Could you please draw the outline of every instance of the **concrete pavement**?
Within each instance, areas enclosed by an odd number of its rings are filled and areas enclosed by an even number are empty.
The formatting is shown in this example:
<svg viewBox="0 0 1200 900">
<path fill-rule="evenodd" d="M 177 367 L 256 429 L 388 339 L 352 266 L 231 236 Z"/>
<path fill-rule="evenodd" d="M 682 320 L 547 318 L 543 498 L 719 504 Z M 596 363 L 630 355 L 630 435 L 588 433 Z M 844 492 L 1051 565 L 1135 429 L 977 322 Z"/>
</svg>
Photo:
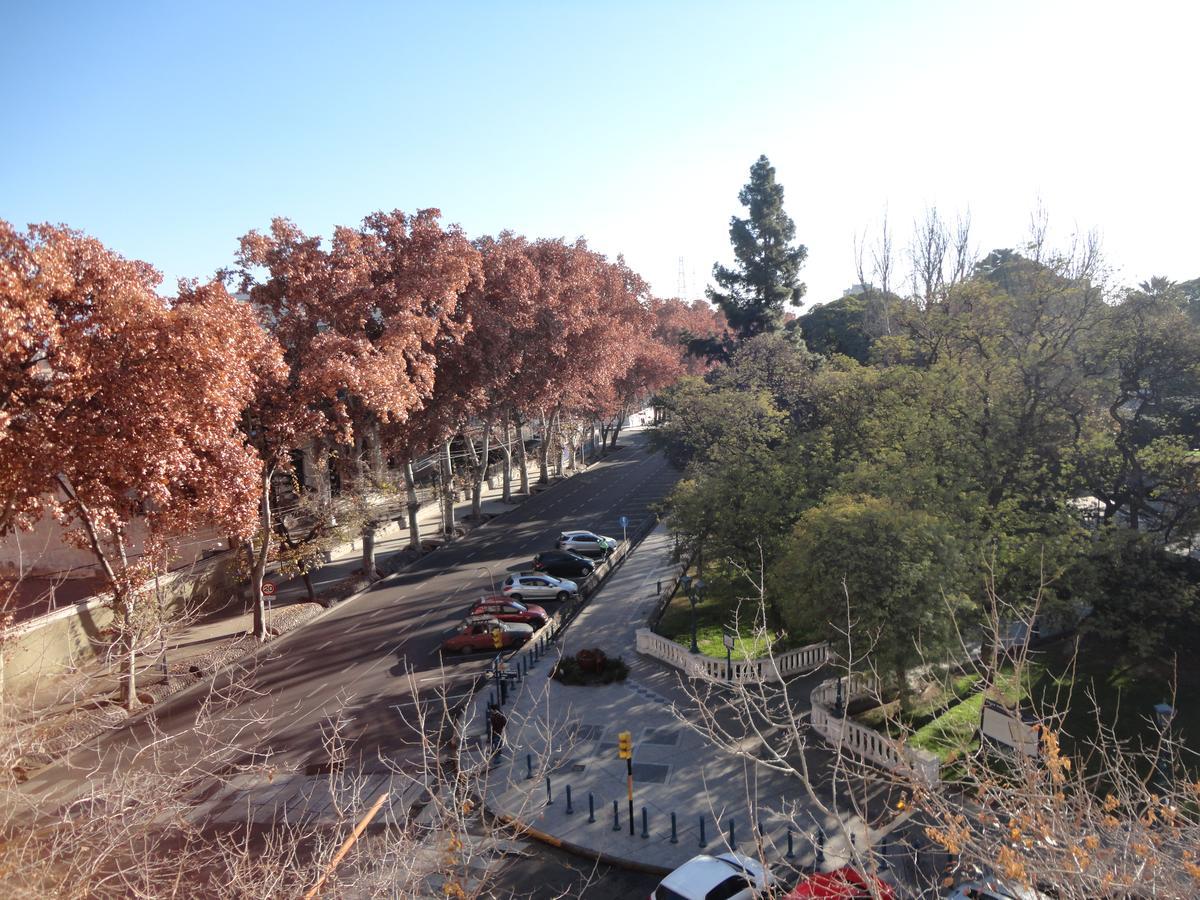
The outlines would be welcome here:
<svg viewBox="0 0 1200 900">
<path fill-rule="evenodd" d="M 820 827 L 825 832 L 824 869 L 842 864 L 850 839 L 860 847 L 872 836 L 865 823 L 852 815 L 843 826 L 811 804 L 795 777 L 773 770 L 749 755 L 737 756 L 719 749 L 693 728 L 689 708 L 694 702 L 675 671 L 634 651 L 636 629 L 644 624 L 658 602 L 657 584 L 673 580 L 679 569 L 672 559 L 674 545 L 669 530 L 661 524 L 652 532 L 561 635 L 555 652 L 544 657 L 529 673 L 506 708 L 505 751 L 490 772 L 486 801 L 489 811 L 550 842 L 615 863 L 665 873 L 700 852 L 719 852 L 732 844 L 744 852 L 758 853 L 755 825 L 762 823 L 764 853 L 770 861 L 800 867 L 816 864 L 816 849 L 811 839 Z M 566 686 L 548 677 L 555 660 L 586 647 L 600 647 L 611 657 L 622 656 L 631 668 L 626 682 L 604 686 Z M 617 733 L 632 731 L 634 746 L 634 833 L 630 835 L 625 762 L 616 757 Z M 486 694 L 478 699 L 469 733 L 482 732 Z M 812 823 L 808 830 L 792 832 L 793 856 L 787 857 L 788 822 Z M 817 746 L 808 750 L 816 770 L 825 751 Z M 589 821 L 589 793 L 594 803 L 595 821 Z M 571 812 L 567 808 L 567 787 L 571 789 Z"/>
</svg>

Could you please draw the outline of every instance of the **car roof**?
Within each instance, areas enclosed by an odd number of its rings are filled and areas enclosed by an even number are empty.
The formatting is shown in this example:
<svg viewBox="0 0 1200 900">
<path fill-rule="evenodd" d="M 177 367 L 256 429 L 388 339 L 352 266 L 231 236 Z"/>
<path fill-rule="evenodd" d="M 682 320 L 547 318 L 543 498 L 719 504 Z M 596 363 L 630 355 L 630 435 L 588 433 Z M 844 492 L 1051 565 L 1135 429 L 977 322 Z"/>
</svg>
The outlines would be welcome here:
<svg viewBox="0 0 1200 900">
<path fill-rule="evenodd" d="M 747 875 L 753 881 L 757 883 L 762 877 L 761 865 L 746 857 L 726 853 L 716 857 L 703 854 L 694 857 L 682 866 L 672 872 L 661 881 L 662 885 L 679 893 L 700 891 L 705 892 L 735 874 Z"/>
<path fill-rule="evenodd" d="M 574 536 L 584 535 L 593 536 L 597 536 L 596 533 L 588 530 L 578 529 L 577 530 L 565 531 L 559 536 L 567 538 Z"/>
<path fill-rule="evenodd" d="M 798 884 L 786 897 L 791 898 L 841 898 L 847 896 L 847 888 L 866 888 L 870 883 L 882 884 L 879 880 L 864 874 L 848 865 L 835 870 L 816 873 Z"/>
</svg>

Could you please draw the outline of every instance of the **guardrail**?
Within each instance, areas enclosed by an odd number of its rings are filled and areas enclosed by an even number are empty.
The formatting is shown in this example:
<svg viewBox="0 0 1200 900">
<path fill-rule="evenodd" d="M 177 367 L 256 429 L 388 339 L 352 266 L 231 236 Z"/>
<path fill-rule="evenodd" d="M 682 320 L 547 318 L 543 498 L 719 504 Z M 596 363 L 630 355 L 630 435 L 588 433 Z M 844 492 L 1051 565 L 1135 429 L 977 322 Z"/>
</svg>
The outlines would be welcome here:
<svg viewBox="0 0 1200 900">
<path fill-rule="evenodd" d="M 759 659 L 730 661 L 692 653 L 685 647 L 646 628 L 639 628 L 636 633 L 636 648 L 638 652 L 654 657 L 685 672 L 690 677 L 716 682 L 737 683 L 764 683 L 779 682 L 788 677 L 813 670 L 825 664 L 830 659 L 830 648 L 827 642 L 810 645 Z"/>
<path fill-rule="evenodd" d="M 940 761 L 936 755 L 926 750 L 904 746 L 873 729 L 855 722 L 845 715 L 844 708 L 852 699 L 877 693 L 878 679 L 858 674 L 825 680 L 810 692 L 811 710 L 810 725 L 833 747 L 842 749 L 866 761 L 889 771 L 904 773 L 929 786 L 937 786 L 940 781 Z M 835 711 L 839 682 L 842 689 L 843 708 L 840 717 Z"/>
</svg>

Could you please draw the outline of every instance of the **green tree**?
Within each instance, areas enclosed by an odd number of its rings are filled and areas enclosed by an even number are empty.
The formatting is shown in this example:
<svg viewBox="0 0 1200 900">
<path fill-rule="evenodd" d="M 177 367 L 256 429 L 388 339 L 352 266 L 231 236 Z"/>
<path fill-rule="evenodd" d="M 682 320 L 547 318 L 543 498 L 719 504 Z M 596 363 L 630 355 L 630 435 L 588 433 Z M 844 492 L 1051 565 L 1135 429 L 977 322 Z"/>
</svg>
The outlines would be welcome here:
<svg viewBox="0 0 1200 900">
<path fill-rule="evenodd" d="M 1089 492 L 1102 501 L 1107 522 L 1118 516 L 1132 527 L 1159 531 L 1167 541 L 1195 530 L 1200 509 L 1200 471 L 1188 451 L 1200 437 L 1200 331 L 1183 311 L 1186 300 L 1176 286 L 1163 279 L 1152 279 L 1106 312 L 1088 347 L 1088 365 L 1096 374 L 1096 414 L 1088 419 L 1076 442 L 1078 468 Z"/>
<path fill-rule="evenodd" d="M 671 462 L 681 468 L 695 460 L 706 461 L 720 448 L 745 447 L 755 444 L 775 445 L 783 438 L 785 418 L 765 391 L 720 390 L 696 378 L 685 378 L 659 395 L 659 402 L 667 418 L 666 423 L 651 436 L 656 447 L 663 449 Z"/>
<path fill-rule="evenodd" d="M 1195 579 L 1196 564 L 1186 557 L 1165 550 L 1153 536 L 1120 526 L 1111 526 L 1104 529 L 1068 578 L 1076 597 L 1092 609 L 1082 627 L 1084 632 L 1103 638 L 1120 656 L 1113 664 L 1133 665 L 1169 659 L 1172 653 L 1181 649 L 1177 638 L 1195 621 L 1198 589 Z"/>
<path fill-rule="evenodd" d="M 899 691 L 903 703 L 907 698 L 907 673 L 918 663 L 950 654 L 954 646 L 953 615 L 966 604 L 961 594 L 963 550 L 948 522 L 928 512 L 908 508 L 884 498 L 831 495 L 822 504 L 807 511 L 793 529 L 783 555 L 770 572 L 768 589 L 787 626 L 796 630 L 822 627 L 841 652 L 859 660 L 868 654 Z"/>
<path fill-rule="evenodd" d="M 717 264 L 712 271 L 721 290 L 709 289 L 708 297 L 724 311 L 730 326 L 741 338 L 779 329 L 783 323 L 784 306 L 788 303 L 798 306 L 806 287 L 798 281 L 799 272 L 807 256 L 807 247 L 794 244 L 795 225 L 783 210 L 783 187 L 775 182 L 775 171 L 764 154 L 750 169 L 750 180 L 739 193 L 739 202 L 748 209 L 748 218 L 732 218 L 729 232 L 736 260 L 734 269 Z"/>
</svg>

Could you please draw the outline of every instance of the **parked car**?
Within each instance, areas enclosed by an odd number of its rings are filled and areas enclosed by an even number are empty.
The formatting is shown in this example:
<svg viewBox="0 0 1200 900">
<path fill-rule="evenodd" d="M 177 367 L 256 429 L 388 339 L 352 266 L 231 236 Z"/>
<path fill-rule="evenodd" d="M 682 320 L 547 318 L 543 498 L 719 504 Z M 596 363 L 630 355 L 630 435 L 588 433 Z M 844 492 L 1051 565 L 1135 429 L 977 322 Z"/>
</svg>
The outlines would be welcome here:
<svg viewBox="0 0 1200 900">
<path fill-rule="evenodd" d="M 548 618 L 546 610 L 539 605 L 526 603 L 504 596 L 483 597 L 476 603 L 470 612 L 471 616 L 490 616 L 506 622 L 518 622 L 532 626 L 535 630 L 544 626 Z"/>
<path fill-rule="evenodd" d="M 457 653 L 468 653 L 481 650 L 495 651 L 519 646 L 527 641 L 534 630 L 531 625 L 520 623 L 502 621 L 494 617 L 469 617 L 441 644 L 441 651 L 446 654 Z M 496 629 L 500 631 L 501 648 L 496 647 L 494 633 Z"/>
<path fill-rule="evenodd" d="M 591 575 L 595 567 L 594 562 L 576 553 L 563 550 L 541 552 L 535 556 L 533 562 L 534 569 L 559 577 L 585 578 Z"/>
<path fill-rule="evenodd" d="M 793 890 L 786 895 L 785 900 L 801 900 L 801 898 L 825 898 L 825 900 L 895 900 L 896 895 L 892 886 L 869 874 L 863 873 L 851 867 L 847 866 L 828 872 L 816 873 L 798 884 Z"/>
<path fill-rule="evenodd" d="M 578 593 L 576 582 L 560 579 L 544 573 L 535 571 L 509 575 L 504 581 L 502 590 L 506 597 L 512 600 L 522 601 L 526 599 L 552 599 L 565 602 L 570 596 Z"/>
<path fill-rule="evenodd" d="M 992 879 L 981 881 L 975 881 L 955 886 L 946 896 L 947 900 L 1049 900 L 1048 896 L 1032 888 L 1009 885 Z"/>
<path fill-rule="evenodd" d="M 588 531 L 575 530 L 561 533 L 556 543 L 556 549 L 569 551 L 585 556 L 595 558 L 605 558 L 615 550 L 618 544 L 616 539 L 604 536 Z"/>
<path fill-rule="evenodd" d="M 769 873 L 757 860 L 736 852 L 728 852 L 715 856 L 702 854 L 692 858 L 665 877 L 651 895 L 651 900 L 750 900 L 776 882 Z"/>
</svg>

